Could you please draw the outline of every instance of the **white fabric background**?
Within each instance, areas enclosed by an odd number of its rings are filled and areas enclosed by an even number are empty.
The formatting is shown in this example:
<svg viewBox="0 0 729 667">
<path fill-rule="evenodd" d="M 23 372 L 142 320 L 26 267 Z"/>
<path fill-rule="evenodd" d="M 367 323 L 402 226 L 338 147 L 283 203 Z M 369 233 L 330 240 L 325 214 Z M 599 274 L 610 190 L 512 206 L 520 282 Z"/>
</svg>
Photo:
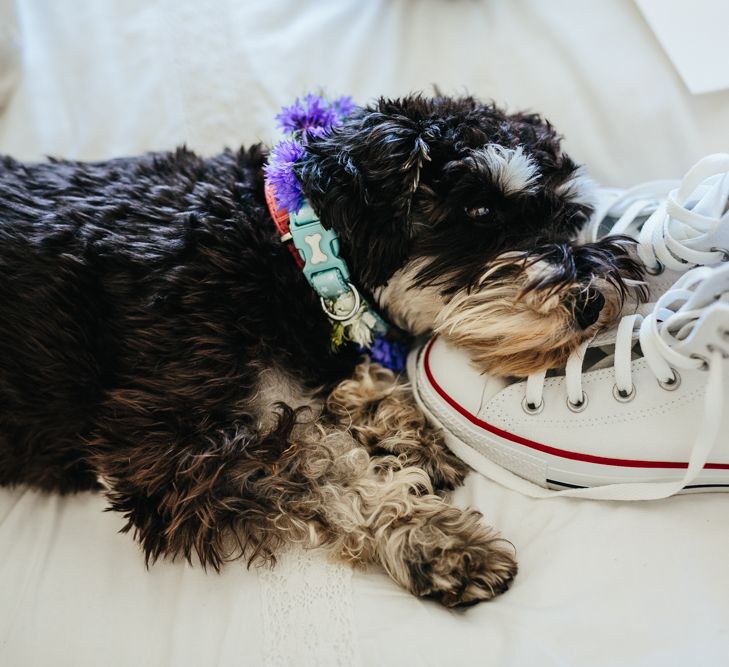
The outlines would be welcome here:
<svg viewBox="0 0 729 667">
<path fill-rule="evenodd" d="M 181 563 L 161 563 L 147 572 L 135 542 L 117 533 L 122 518 L 103 511 L 103 498 L 87 494 L 62 499 L 22 489 L 0 489 L 0 664 L 7 667 L 38 665 L 238 665 L 307 664 L 422 665 L 453 664 L 578 666 L 724 664 L 729 656 L 729 495 L 702 495 L 634 505 L 553 500 L 530 501 L 472 474 L 456 500 L 478 506 L 518 548 L 521 570 L 512 591 L 495 601 L 460 613 L 406 595 L 379 572 L 348 574 L 310 557 L 285 559 L 278 579 L 234 563 L 217 576 Z M 47 155 L 93 159 L 171 147 L 183 142 L 203 152 L 274 137 L 274 113 L 294 96 L 322 84 L 334 94 L 350 93 L 359 101 L 438 85 L 445 91 L 464 91 L 544 112 L 565 135 L 570 152 L 607 185 L 624 185 L 650 178 L 679 176 L 704 153 L 729 149 L 729 91 L 692 98 L 630 0 L 554 1 L 436 0 L 174 1 L 23 0 L 18 9 L 23 62 L 21 79 L 0 120 L 0 152 L 31 160 Z M 333 576 L 344 604 L 328 608 L 306 591 L 326 590 Z"/>
</svg>

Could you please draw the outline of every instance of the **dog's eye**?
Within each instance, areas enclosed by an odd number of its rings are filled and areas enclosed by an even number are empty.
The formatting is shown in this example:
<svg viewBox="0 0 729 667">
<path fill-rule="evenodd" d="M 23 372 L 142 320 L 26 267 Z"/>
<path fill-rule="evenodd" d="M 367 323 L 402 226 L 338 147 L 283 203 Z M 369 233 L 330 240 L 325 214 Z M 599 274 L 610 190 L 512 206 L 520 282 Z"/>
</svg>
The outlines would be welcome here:
<svg viewBox="0 0 729 667">
<path fill-rule="evenodd" d="M 473 208 L 465 208 L 465 211 L 469 218 L 470 218 L 477 222 L 486 222 L 490 216 L 491 212 L 489 208 L 485 207 L 475 207 Z"/>
<path fill-rule="evenodd" d="M 577 211 L 571 215 L 570 220 L 569 218 L 570 223 L 581 228 L 589 219 L 587 214 L 581 211 Z"/>
</svg>

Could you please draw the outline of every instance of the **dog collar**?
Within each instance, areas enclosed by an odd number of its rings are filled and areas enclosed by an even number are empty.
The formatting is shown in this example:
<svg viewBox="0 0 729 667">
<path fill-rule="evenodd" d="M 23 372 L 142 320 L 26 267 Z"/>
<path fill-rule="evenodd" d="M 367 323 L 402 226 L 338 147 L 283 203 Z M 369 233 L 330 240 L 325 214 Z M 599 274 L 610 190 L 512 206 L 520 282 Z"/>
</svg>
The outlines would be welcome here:
<svg viewBox="0 0 729 667">
<path fill-rule="evenodd" d="M 287 244 L 297 264 L 319 297 L 323 309 L 332 324 L 331 342 L 334 350 L 349 340 L 359 345 L 373 360 L 396 372 L 403 371 L 410 341 L 403 340 L 401 332 L 391 328 L 361 296 L 350 280 L 350 272 L 340 253 L 340 242 L 335 232 L 325 228 L 305 197 L 295 169 L 295 164 L 304 156 L 309 137 L 323 135 L 342 123 L 357 108 L 349 96 L 328 100 L 321 95 L 309 94 L 282 110 L 276 118 L 286 136 L 273 148 L 266 169 L 266 201 L 282 242 Z"/>
<path fill-rule="evenodd" d="M 267 181 L 265 191 L 269 212 L 276 225 L 281 241 L 288 244 L 296 262 L 311 286 L 320 298 L 322 309 L 333 324 L 332 346 L 337 347 L 347 339 L 366 347 L 371 346 L 374 338 L 387 332 L 388 325 L 360 294 L 350 280 L 350 270 L 339 254 L 340 244 L 337 234 L 333 230 L 325 228 L 311 206 L 306 201 L 295 214 L 279 206 L 276 199 L 274 186 Z"/>
</svg>

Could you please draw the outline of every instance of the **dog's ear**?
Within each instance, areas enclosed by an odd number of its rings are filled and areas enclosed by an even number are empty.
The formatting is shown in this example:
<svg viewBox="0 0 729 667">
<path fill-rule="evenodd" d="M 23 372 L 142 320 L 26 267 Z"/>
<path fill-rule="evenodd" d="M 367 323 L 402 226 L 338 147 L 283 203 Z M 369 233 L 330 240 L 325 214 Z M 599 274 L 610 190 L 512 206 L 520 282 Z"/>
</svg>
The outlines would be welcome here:
<svg viewBox="0 0 729 667">
<path fill-rule="evenodd" d="M 326 136 L 311 138 L 306 156 L 297 166 L 305 194 L 319 214 L 324 225 L 335 229 L 344 240 L 342 252 L 355 274 L 370 289 L 385 283 L 394 272 L 406 262 L 413 233 L 410 211 L 414 194 L 418 187 L 421 171 L 429 156 L 427 137 L 429 128 L 421 121 L 408 116 L 394 106 L 386 109 L 381 101 L 376 109 L 362 109 Z"/>
</svg>

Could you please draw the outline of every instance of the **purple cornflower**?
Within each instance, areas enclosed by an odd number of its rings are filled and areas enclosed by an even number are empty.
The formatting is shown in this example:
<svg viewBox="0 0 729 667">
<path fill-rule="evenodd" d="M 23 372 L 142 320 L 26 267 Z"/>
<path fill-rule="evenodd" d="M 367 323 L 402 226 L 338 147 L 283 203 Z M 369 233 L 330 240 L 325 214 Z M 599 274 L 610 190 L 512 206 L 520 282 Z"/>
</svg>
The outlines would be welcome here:
<svg viewBox="0 0 729 667">
<path fill-rule="evenodd" d="M 291 137 L 283 140 L 272 150 L 266 170 L 268 181 L 273 185 L 278 203 L 291 212 L 298 212 L 304 204 L 304 196 L 299 182 L 294 170 L 295 163 L 303 157 L 308 137 L 321 137 L 343 121 L 356 108 L 350 96 L 342 96 L 330 102 L 319 95 L 309 94 L 302 99 L 298 97 L 291 106 L 283 108 L 276 118 L 284 131 Z"/>
<path fill-rule="evenodd" d="M 306 132 L 316 128 L 323 128 L 328 129 L 338 121 L 336 113 L 321 96 L 309 94 L 302 99 L 297 98 L 291 106 L 283 108 L 276 118 L 281 128 L 287 133 Z"/>
<path fill-rule="evenodd" d="M 291 106 L 283 108 L 276 118 L 281 128 L 288 133 L 298 133 L 320 136 L 333 127 L 338 125 L 356 108 L 350 96 L 342 96 L 330 102 L 319 95 L 307 94 L 303 99 L 297 98 Z"/>
<path fill-rule="evenodd" d="M 304 154 L 304 147 L 301 142 L 294 139 L 284 139 L 275 146 L 271 153 L 270 158 L 265 170 L 269 182 L 273 185 L 277 202 L 289 211 L 294 213 L 300 210 L 304 201 L 304 195 L 299 181 L 294 171 L 294 165 Z"/>
</svg>

